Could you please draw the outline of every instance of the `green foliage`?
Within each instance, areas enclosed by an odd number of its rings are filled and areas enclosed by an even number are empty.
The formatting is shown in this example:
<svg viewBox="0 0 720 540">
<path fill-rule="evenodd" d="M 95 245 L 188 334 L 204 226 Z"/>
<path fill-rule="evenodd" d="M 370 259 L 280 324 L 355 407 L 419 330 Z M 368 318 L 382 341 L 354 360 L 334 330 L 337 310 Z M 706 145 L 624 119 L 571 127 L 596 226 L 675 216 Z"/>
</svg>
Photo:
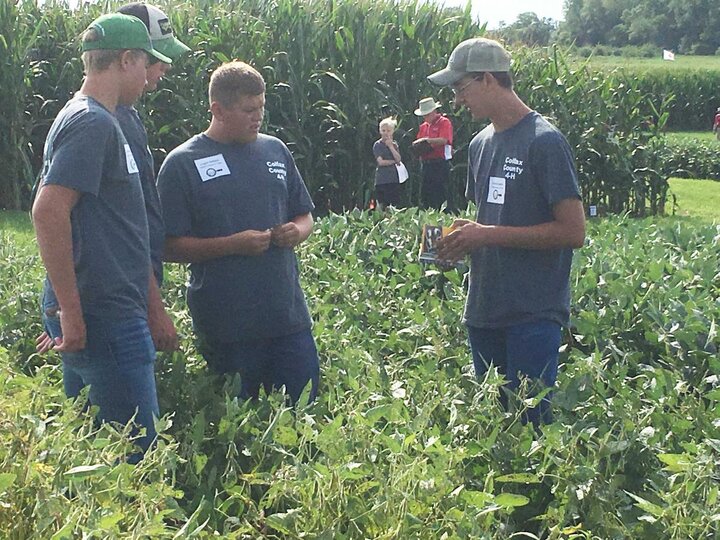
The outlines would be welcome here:
<svg viewBox="0 0 720 540">
<path fill-rule="evenodd" d="M 366 206 L 372 193 L 374 165 L 371 151 L 380 118 L 393 114 L 400 120 L 396 135 L 410 173 L 408 203 L 419 202 L 419 164 L 410 157 L 409 147 L 416 134 L 417 117 L 412 114 L 420 97 L 439 96 L 455 127 L 455 155 L 449 192 L 451 207 L 463 207 L 468 144 L 477 127 L 465 112 L 451 111 L 452 96 L 448 91 L 430 87 L 426 75 L 444 66 L 450 49 L 462 40 L 485 32 L 472 21 L 469 2 L 465 10 L 445 10 L 432 3 L 359 0 L 334 2 L 293 0 L 230 2 L 191 1 L 163 4 L 178 36 L 194 50 L 177 63 L 159 91 L 145 97 L 138 106 L 143 114 L 158 166 L 168 151 L 208 125 L 206 90 L 209 73 L 223 61 L 236 58 L 248 60 L 261 70 L 268 83 L 265 130 L 282 138 L 292 150 L 320 214 Z M 663 179 L 656 176 L 652 125 L 662 125 L 667 98 L 648 106 L 646 92 L 623 76 L 601 77 L 582 68 L 570 68 L 559 52 L 521 51 L 516 52 L 519 95 L 542 113 L 552 116 L 572 141 L 581 169 L 581 181 L 586 203 L 602 204 L 611 210 L 639 213 L 662 211 Z M 22 78 L 11 95 L 18 105 L 3 118 L 21 125 L 22 141 L 6 148 L 8 163 L 17 163 L 19 151 L 25 164 L 24 173 L 6 174 L 7 183 L 29 185 L 40 167 L 43 140 L 55 115 L 80 84 L 82 71 L 77 54 L 77 38 L 91 19 L 117 4 L 85 4 L 71 12 L 65 4 L 24 2 L 12 8 L 33 24 L 35 34 L 17 39 L 27 53 L 16 55 L 12 73 Z M 0 201 L 0 206 L 17 207 L 28 202 L 26 187 L 23 195 Z M 9 16 L 5 22 L 9 28 L 16 22 Z"/>
<path fill-rule="evenodd" d="M 161 409 L 170 416 L 161 422 L 162 442 L 137 468 L 126 465 L 127 429 L 95 428 L 80 406 L 63 400 L 57 356 L 32 355 L 39 324 L 35 298 L 40 288 L 40 263 L 25 224 L 19 233 L 6 231 L 0 245 L 0 537 L 7 538 L 374 538 L 602 538 L 667 539 L 713 538 L 720 518 L 717 473 L 720 463 L 720 392 L 717 324 L 720 319 L 720 229 L 678 220 L 631 220 L 623 218 L 590 221 L 587 245 L 577 253 L 571 277 L 574 293 L 571 331 L 566 335 L 556 396 L 556 422 L 538 432 L 518 421 L 527 402 L 520 396 L 517 410 L 504 413 L 497 403 L 503 380 L 494 372 L 476 381 L 460 319 L 465 292 L 465 276 L 455 271 L 445 274 L 416 264 L 420 224 L 447 221 L 442 214 L 409 210 L 384 214 L 357 211 L 319 219 L 314 234 L 300 248 L 302 279 L 313 316 L 322 369 L 320 396 L 314 404 L 289 410 L 280 395 L 263 396 L 254 404 L 237 400 L 238 380 L 209 376 L 193 344 L 184 295 L 186 270 L 170 264 L 164 297 L 183 337 L 181 352 L 158 358 L 157 375 Z"/>
<path fill-rule="evenodd" d="M 618 65 L 619 57 L 633 61 L 637 59 L 656 59 L 661 58 L 661 51 L 655 45 L 642 45 L 638 46 L 632 45 L 628 45 L 621 47 L 614 47 L 600 44 L 593 46 L 584 45 L 586 46 L 573 47 L 573 53 L 581 57 L 586 58 L 590 57 L 604 59 L 614 67 Z"/>
<path fill-rule="evenodd" d="M 621 58 L 610 56 L 595 56 L 586 61 L 591 70 L 605 74 L 619 72 L 626 78 L 634 80 L 638 90 L 651 98 L 656 106 L 664 104 L 669 115 L 666 124 L 666 129 L 674 131 L 705 131 L 711 129 L 715 112 L 720 103 L 720 57 L 693 57 L 685 56 L 677 57 L 675 62 L 664 61 L 659 58 Z M 586 62 L 575 62 L 583 66 Z"/>
<path fill-rule="evenodd" d="M 0 103 L 0 132 L 4 133 L 0 140 L 0 155 L 3 161 L 5 173 L 0 180 L 0 208 L 19 209 L 24 190 L 29 191 L 27 184 L 32 172 L 30 161 L 29 135 L 31 130 L 31 119 L 26 113 L 26 99 L 31 93 L 31 74 L 27 69 L 26 58 L 38 38 L 40 27 L 37 21 L 40 17 L 34 2 L 16 2 L 8 0 L 1 0 L 0 5 L 0 86 L 4 95 Z"/>
<path fill-rule="evenodd" d="M 637 80 L 638 88 L 652 97 L 658 102 L 669 99 L 672 95 L 673 100 L 667 125 L 669 130 L 683 131 L 711 129 L 715 112 L 720 103 L 720 68 L 715 70 L 699 71 L 671 70 L 666 69 L 641 72 L 637 72 L 631 75 Z M 720 67 L 720 59 L 716 65 Z"/>
<path fill-rule="evenodd" d="M 500 28 L 495 33 L 500 39 L 507 43 L 523 44 L 530 46 L 547 46 L 550 44 L 557 27 L 557 23 L 551 19 L 545 18 L 540 19 L 534 12 L 525 12 L 518 15 L 517 19 L 512 24 L 506 25 L 501 24 Z"/>
<path fill-rule="evenodd" d="M 701 140 L 694 138 L 668 138 L 664 155 L 664 171 L 671 176 L 683 178 L 709 179 L 720 180 L 720 145 L 714 136 L 708 141 Z"/>
<path fill-rule="evenodd" d="M 667 189 L 667 179 L 662 170 L 661 154 L 657 151 L 661 144 L 660 134 L 667 120 L 667 101 L 653 102 L 635 79 L 622 72 L 600 73 L 577 63 L 555 48 L 546 52 L 521 50 L 514 61 L 523 68 L 517 75 L 517 90 L 520 95 L 527 96 L 529 105 L 552 119 L 566 136 L 574 151 L 584 202 L 597 205 L 613 213 L 629 212 L 635 215 L 662 213 Z"/>
<path fill-rule="evenodd" d="M 561 36 L 568 43 L 574 43 L 580 46 L 602 44 L 617 47 L 629 45 L 640 45 L 651 44 L 658 48 L 672 49 L 683 54 L 714 54 L 720 46 L 720 37 L 716 29 L 720 26 L 720 5 L 714 0 L 669 0 L 660 2 L 655 0 L 568 0 L 565 4 L 565 20 L 560 29 Z"/>
</svg>

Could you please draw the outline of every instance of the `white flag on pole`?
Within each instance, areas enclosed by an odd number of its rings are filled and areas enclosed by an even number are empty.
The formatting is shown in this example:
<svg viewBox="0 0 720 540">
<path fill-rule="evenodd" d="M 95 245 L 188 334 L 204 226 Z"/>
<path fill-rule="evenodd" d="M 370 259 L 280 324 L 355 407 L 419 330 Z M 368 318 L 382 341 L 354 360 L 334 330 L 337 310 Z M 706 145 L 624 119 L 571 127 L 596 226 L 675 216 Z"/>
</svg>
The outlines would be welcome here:
<svg viewBox="0 0 720 540">
<path fill-rule="evenodd" d="M 674 54 L 672 51 L 663 49 L 663 60 L 674 61 Z"/>
</svg>

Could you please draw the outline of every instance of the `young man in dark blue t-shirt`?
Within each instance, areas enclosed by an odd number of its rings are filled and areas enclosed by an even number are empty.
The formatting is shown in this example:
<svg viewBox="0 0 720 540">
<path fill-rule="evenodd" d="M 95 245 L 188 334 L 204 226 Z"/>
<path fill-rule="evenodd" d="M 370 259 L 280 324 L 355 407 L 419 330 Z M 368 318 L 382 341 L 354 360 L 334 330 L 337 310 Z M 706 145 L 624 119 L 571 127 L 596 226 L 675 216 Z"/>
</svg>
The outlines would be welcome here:
<svg viewBox="0 0 720 540">
<path fill-rule="evenodd" d="M 449 262 L 471 255 L 470 283 L 464 319 L 468 329 L 476 372 L 480 376 L 492 363 L 508 379 L 510 388 L 517 388 L 521 376 L 530 377 L 548 388 L 555 385 L 562 326 L 569 324 L 569 275 L 573 250 L 584 244 L 585 223 L 572 152 L 563 135 L 544 118 L 522 102 L 513 89 L 508 52 L 497 41 L 477 38 L 464 41 L 453 50 L 446 68 L 428 77 L 432 83 L 453 88 L 456 104 L 467 107 L 475 120 L 489 118 L 491 123 L 470 142 L 466 196 L 477 203 L 477 221 L 455 220 L 451 234 L 438 242 L 438 257 Z M 527 415 L 536 424 L 551 419 L 549 401 L 548 396 Z"/>
<path fill-rule="evenodd" d="M 138 168 L 129 145 L 113 113 L 120 105 L 130 105 L 141 95 L 146 81 L 148 54 L 166 63 L 171 60 L 153 49 L 147 29 L 139 19 L 119 13 L 97 18 L 88 28 L 81 39 L 86 77 L 78 94 L 66 104 L 53 123 L 46 140 L 41 182 L 32 212 L 40 252 L 59 306 L 58 312 L 62 336 L 57 339 L 57 350 L 61 353 L 64 372 L 74 372 L 82 385 L 90 385 L 89 401 L 99 407 L 99 419 L 125 424 L 133 418 L 147 431 L 138 441 L 145 450 L 155 437 L 154 419 L 159 413 L 153 372 L 155 352 L 147 321 L 148 288 L 150 277 L 150 258 L 148 226 Z"/>
<path fill-rule="evenodd" d="M 148 135 L 137 111 L 133 105 L 118 104 L 113 113 L 125 137 L 138 168 L 148 222 L 150 255 L 153 275 L 149 281 L 148 300 L 148 322 L 155 347 L 159 351 L 172 351 L 178 349 L 178 337 L 172 321 L 165 310 L 160 294 L 160 287 L 163 281 L 162 253 L 165 237 L 159 198 L 156 187 L 154 161 L 148 145 Z M 118 12 L 139 18 L 145 25 L 150 36 L 153 48 L 174 62 L 191 49 L 177 39 L 168 24 L 168 16 L 157 7 L 144 3 L 129 3 L 119 8 Z M 42 353 L 52 348 L 61 337 L 57 300 L 47 278 L 44 284 L 42 299 L 42 317 L 45 330 L 36 340 L 38 353 Z M 160 81 L 171 69 L 171 65 L 154 57 L 150 57 L 146 73 L 145 93 L 155 91 Z M 62 376 L 67 396 L 78 396 L 84 385 L 81 377 L 66 366 Z"/>
<path fill-rule="evenodd" d="M 315 397 L 319 376 L 319 362 L 311 328 L 311 320 L 299 282 L 298 264 L 294 249 L 311 234 L 313 226 L 312 210 L 314 206 L 289 150 L 279 139 L 259 133 L 264 114 L 265 82 L 253 67 L 241 62 L 231 62 L 220 67 L 212 74 L 209 89 L 211 124 L 205 132 L 193 137 L 170 153 L 164 162 L 157 179 L 166 229 L 165 258 L 170 261 L 190 263 L 191 276 L 188 291 L 188 303 L 203 355 L 214 372 L 241 374 L 243 398 L 257 397 L 261 385 L 267 390 L 284 386 L 293 401 L 297 401 L 306 385 L 311 382 L 310 398 Z"/>
</svg>

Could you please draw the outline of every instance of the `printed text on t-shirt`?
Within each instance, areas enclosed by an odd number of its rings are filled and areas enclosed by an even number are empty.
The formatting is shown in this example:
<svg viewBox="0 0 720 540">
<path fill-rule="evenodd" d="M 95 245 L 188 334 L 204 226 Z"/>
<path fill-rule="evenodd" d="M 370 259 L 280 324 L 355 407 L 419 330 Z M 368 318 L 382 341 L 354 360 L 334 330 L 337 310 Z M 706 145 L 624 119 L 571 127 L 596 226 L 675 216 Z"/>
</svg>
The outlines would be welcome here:
<svg viewBox="0 0 720 540">
<path fill-rule="evenodd" d="M 521 175 L 524 170 L 523 165 L 523 161 L 516 158 L 510 157 L 506 157 L 503 167 L 503 172 L 506 179 L 512 180 Z"/>
<path fill-rule="evenodd" d="M 281 162 L 277 161 L 272 162 L 268 161 L 266 164 L 268 168 L 268 172 L 271 174 L 275 174 L 279 180 L 285 180 L 287 173 L 285 164 Z"/>
</svg>

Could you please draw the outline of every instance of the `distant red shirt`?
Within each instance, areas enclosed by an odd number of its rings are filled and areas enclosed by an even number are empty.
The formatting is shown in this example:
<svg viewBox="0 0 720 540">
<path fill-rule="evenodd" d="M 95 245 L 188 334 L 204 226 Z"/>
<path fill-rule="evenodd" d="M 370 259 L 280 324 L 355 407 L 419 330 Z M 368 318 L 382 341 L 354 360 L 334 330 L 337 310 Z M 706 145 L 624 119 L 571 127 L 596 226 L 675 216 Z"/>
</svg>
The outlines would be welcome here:
<svg viewBox="0 0 720 540">
<path fill-rule="evenodd" d="M 720 127 L 720 113 L 717 113 L 715 116 L 713 128 L 716 129 L 719 127 Z"/>
<path fill-rule="evenodd" d="M 420 125 L 416 139 L 427 137 L 430 138 L 445 138 L 452 147 L 453 139 L 453 129 L 451 121 L 443 115 L 439 115 L 431 124 L 424 122 Z M 432 151 L 424 155 L 419 158 L 424 161 L 429 160 L 445 159 L 445 150 L 443 146 L 434 147 Z"/>
</svg>

